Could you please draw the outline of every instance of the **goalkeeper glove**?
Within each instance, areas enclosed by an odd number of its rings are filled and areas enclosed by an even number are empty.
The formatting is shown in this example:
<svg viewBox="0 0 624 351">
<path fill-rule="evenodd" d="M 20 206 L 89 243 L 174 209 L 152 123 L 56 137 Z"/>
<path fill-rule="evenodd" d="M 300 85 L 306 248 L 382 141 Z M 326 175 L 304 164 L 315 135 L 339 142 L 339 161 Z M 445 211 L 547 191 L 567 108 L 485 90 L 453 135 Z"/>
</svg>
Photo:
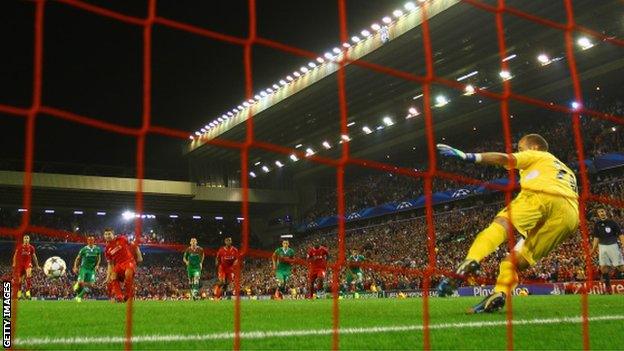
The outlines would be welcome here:
<svg viewBox="0 0 624 351">
<path fill-rule="evenodd" d="M 444 144 L 437 144 L 437 148 L 440 154 L 447 157 L 451 157 L 458 158 L 465 161 L 472 162 L 481 162 L 481 155 L 477 153 L 467 153 Z"/>
</svg>

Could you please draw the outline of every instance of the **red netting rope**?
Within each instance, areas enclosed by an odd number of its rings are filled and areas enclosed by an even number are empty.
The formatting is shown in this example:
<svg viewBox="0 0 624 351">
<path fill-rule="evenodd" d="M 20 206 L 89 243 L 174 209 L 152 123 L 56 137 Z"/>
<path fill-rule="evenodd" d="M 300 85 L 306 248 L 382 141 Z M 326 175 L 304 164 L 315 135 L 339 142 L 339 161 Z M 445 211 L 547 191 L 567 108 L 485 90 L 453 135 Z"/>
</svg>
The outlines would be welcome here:
<svg viewBox="0 0 624 351">
<path fill-rule="evenodd" d="M 140 128 L 132 128 L 103 121 L 93 117 L 80 115 L 51 106 L 43 105 L 41 100 L 45 0 L 35 0 L 33 75 L 32 103 L 29 109 L 0 103 L 0 112 L 25 118 L 25 150 L 22 206 L 25 210 L 19 228 L 0 228 L 0 236 L 13 236 L 19 246 L 24 233 L 31 232 L 57 237 L 68 233 L 31 225 L 32 183 L 36 118 L 42 114 L 114 133 L 136 137 L 137 187 L 135 202 L 135 213 L 142 213 L 145 145 L 146 135 L 153 134 L 186 140 L 189 132 L 151 124 L 151 93 L 152 29 L 155 24 L 244 47 L 245 94 L 248 99 L 253 96 L 253 68 L 252 51 L 255 44 L 310 59 L 318 57 L 317 53 L 257 36 L 256 25 L 256 5 L 254 0 L 248 0 L 249 18 L 249 36 L 245 38 L 225 34 L 158 16 L 156 12 L 156 0 L 149 0 L 146 18 L 134 17 L 77 0 L 57 0 L 66 5 L 131 25 L 141 26 L 143 30 L 143 70 L 142 123 Z M 449 274 L 436 267 L 435 234 L 432 198 L 432 183 L 435 178 L 447 179 L 466 184 L 483 184 L 490 188 L 506 192 L 505 200 L 508 205 L 515 190 L 515 173 L 509 172 L 510 185 L 501 188 L 473 178 L 437 170 L 434 129 L 430 101 L 432 83 L 460 90 L 465 89 L 465 84 L 436 76 L 434 71 L 427 11 L 428 3 L 422 4 L 422 31 L 427 75 L 422 76 L 360 60 L 352 60 L 344 50 L 337 74 L 340 111 L 340 134 L 347 134 L 347 96 L 344 67 L 351 64 L 376 72 L 421 84 L 423 88 L 424 115 L 429 161 L 427 172 L 419 172 L 385 163 L 349 157 L 349 142 L 342 144 L 342 156 L 338 160 L 316 155 L 307 158 L 311 161 L 336 168 L 338 223 L 338 257 L 332 268 L 336 273 L 345 265 L 345 215 L 344 178 L 345 166 L 352 165 L 417 178 L 424 179 L 428 264 L 425 270 L 399 268 L 373 264 L 364 265 L 371 269 L 423 277 L 423 349 L 431 349 L 429 295 L 432 274 Z M 462 0 L 463 3 L 495 14 L 495 22 L 502 69 L 506 69 L 503 15 L 508 15 L 564 32 L 566 52 L 576 102 L 581 103 L 581 108 L 575 109 L 512 92 L 509 81 L 504 81 L 502 94 L 477 89 L 476 94 L 499 101 L 506 154 L 513 152 L 509 116 L 509 100 L 539 107 L 548 111 L 571 114 L 575 146 L 579 161 L 584 159 L 584 150 L 580 121 L 580 114 L 624 125 L 624 117 L 585 108 L 582 103 L 582 93 L 574 54 L 573 33 L 580 32 L 612 45 L 624 46 L 624 39 L 610 37 L 575 23 L 572 1 L 564 0 L 567 22 L 561 23 L 527 13 L 506 5 L 504 0 L 498 0 L 497 7 L 474 0 Z M 249 187 L 248 162 L 250 149 L 258 149 L 286 155 L 293 154 L 303 157 L 303 152 L 254 139 L 253 118 L 250 110 L 246 123 L 246 135 L 244 143 L 220 138 L 202 141 L 210 145 L 240 150 L 241 160 L 241 185 L 244 193 L 241 208 L 243 218 L 241 252 L 242 256 L 269 258 L 270 252 L 249 248 Z M 597 194 L 591 194 L 585 163 L 579 162 L 582 190 L 579 201 L 580 222 L 589 286 L 593 279 L 592 275 L 587 223 L 584 215 L 588 202 L 599 202 L 620 208 L 624 207 L 624 201 Z M 334 273 L 332 282 L 333 304 L 333 326 L 332 349 L 340 349 L 339 333 L 338 274 Z M 235 281 L 234 338 L 233 349 L 240 350 L 240 267 Z M 582 328 L 584 349 L 590 349 L 588 291 L 587 285 L 582 294 Z M 345 0 L 338 0 L 338 7 L 341 42 L 346 42 L 348 37 Z M 127 305 L 125 349 L 132 348 L 133 305 L 132 298 Z M 507 349 L 513 349 L 512 299 L 511 294 L 507 307 Z M 142 232 L 142 220 L 135 219 L 135 232 L 139 242 Z M 14 298 L 12 322 L 16 329 L 18 301 Z M 513 235 L 509 235 L 508 244 L 513 257 Z M 181 244 L 162 245 L 176 249 L 183 249 Z M 73 240 L 80 241 L 80 237 L 72 236 Z"/>
</svg>

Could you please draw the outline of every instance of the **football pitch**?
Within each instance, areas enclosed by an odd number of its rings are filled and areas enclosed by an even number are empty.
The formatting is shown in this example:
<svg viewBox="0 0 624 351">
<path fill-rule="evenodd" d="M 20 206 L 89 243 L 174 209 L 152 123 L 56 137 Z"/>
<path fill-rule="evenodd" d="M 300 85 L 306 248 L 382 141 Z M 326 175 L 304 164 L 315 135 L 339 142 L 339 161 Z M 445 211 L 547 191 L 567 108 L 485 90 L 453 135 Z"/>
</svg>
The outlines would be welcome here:
<svg viewBox="0 0 624 351">
<path fill-rule="evenodd" d="M 20 301 L 18 311 L 18 327 L 14 347 L 20 349 L 123 349 L 124 345 L 126 305 L 102 301 Z M 133 349 L 229 349 L 233 348 L 234 301 L 138 301 L 134 303 L 133 328 Z M 320 300 L 241 301 L 241 349 L 332 349 L 332 299 Z M 340 299 L 340 349 L 423 349 L 423 311 L 422 298 L 408 299 Z M 563 296 L 538 296 L 518 297 L 513 299 L 514 327 L 514 349 L 583 349 L 580 295 Z M 430 339 L 432 349 L 507 349 L 507 335 L 504 312 L 492 314 L 464 315 L 465 308 L 479 301 L 479 298 L 430 298 Z M 589 296 L 590 326 L 591 349 L 621 349 L 623 345 L 624 299 L 623 295 Z"/>
</svg>

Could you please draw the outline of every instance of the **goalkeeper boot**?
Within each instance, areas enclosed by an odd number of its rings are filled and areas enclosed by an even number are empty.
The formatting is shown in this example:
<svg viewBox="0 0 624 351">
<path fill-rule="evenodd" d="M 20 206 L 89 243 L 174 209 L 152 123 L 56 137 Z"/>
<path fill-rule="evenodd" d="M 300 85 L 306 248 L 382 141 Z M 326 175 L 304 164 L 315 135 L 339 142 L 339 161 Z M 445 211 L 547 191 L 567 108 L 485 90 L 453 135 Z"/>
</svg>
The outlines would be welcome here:
<svg viewBox="0 0 624 351">
<path fill-rule="evenodd" d="M 436 289 L 438 296 L 443 297 L 449 296 L 453 294 L 457 288 L 458 284 L 464 279 L 466 275 L 471 274 L 478 273 L 480 269 L 479 263 L 473 260 L 465 260 L 461 264 L 456 271 L 456 278 L 450 277 L 445 277 L 441 280 Z"/>
<path fill-rule="evenodd" d="M 484 298 L 481 302 L 469 309 L 468 308 L 467 314 L 488 313 L 496 312 L 500 310 L 504 307 L 506 299 L 505 293 L 501 292 L 495 292 Z"/>
</svg>

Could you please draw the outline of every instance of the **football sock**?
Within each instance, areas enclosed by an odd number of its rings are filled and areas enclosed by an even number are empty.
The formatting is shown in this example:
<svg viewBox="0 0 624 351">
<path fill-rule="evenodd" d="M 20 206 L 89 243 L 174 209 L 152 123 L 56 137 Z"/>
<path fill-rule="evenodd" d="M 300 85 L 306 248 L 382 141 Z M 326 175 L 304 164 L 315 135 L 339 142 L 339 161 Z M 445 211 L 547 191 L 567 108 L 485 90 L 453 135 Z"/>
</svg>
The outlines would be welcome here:
<svg viewBox="0 0 624 351">
<path fill-rule="evenodd" d="M 31 277 L 27 277 L 26 280 L 26 291 L 30 291 L 31 289 L 32 283 L 32 279 Z"/>
<path fill-rule="evenodd" d="M 606 290 L 609 291 L 611 291 L 610 276 L 610 274 L 608 273 L 603 273 L 602 276 L 604 280 L 606 286 Z"/>
<path fill-rule="evenodd" d="M 503 260 L 500 265 L 499 272 L 494 292 L 502 292 L 507 294 L 507 289 L 513 290 L 518 284 L 518 276 L 514 266 L 511 262 L 507 260 Z"/>
<path fill-rule="evenodd" d="M 117 280 L 113 280 L 110 284 L 110 289 L 109 289 L 111 297 L 116 298 L 122 295 L 121 292 L 120 282 Z"/>
<path fill-rule="evenodd" d="M 489 227 L 488 227 L 478 234 L 468 252 L 466 259 L 479 262 L 492 253 L 507 239 L 507 233 L 505 229 L 500 223 L 492 222 Z"/>
<path fill-rule="evenodd" d="M 125 298 L 127 299 L 131 298 L 134 294 L 134 291 L 133 280 L 131 277 L 130 279 L 126 279 L 124 282 Z"/>
</svg>

